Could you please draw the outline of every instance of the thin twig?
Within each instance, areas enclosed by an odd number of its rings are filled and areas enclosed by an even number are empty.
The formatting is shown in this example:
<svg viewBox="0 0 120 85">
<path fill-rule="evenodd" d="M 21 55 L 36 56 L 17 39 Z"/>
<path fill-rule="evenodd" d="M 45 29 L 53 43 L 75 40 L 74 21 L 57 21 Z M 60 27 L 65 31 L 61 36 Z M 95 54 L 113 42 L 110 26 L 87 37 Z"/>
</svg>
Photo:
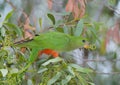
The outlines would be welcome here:
<svg viewBox="0 0 120 85">
<path fill-rule="evenodd" d="M 113 62 L 120 61 L 120 59 L 83 59 L 83 61 L 88 62 L 102 62 L 109 61 Z"/>
</svg>

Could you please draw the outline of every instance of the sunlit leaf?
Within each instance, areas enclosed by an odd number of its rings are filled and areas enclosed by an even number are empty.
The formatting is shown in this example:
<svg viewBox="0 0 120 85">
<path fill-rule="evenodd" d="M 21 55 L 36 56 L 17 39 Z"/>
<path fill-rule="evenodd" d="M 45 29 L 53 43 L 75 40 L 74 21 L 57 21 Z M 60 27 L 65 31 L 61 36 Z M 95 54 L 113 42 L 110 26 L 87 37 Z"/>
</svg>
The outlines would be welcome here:
<svg viewBox="0 0 120 85">
<path fill-rule="evenodd" d="M 55 25 L 55 18 L 52 14 L 48 13 L 47 15 L 50 20 L 52 21 L 53 25 Z"/>
<path fill-rule="evenodd" d="M 16 68 L 12 68 L 10 71 L 10 73 L 17 73 L 18 71 L 18 69 Z"/>
<path fill-rule="evenodd" d="M 91 82 L 87 82 L 91 85 L 95 85 L 95 84 Z"/>
<path fill-rule="evenodd" d="M 9 54 L 8 53 L 6 50 L 0 50 L 0 56 L 4 56 Z"/>
<path fill-rule="evenodd" d="M 69 31 L 67 26 L 65 25 L 63 26 L 64 30 L 63 28 L 64 32 L 64 33 L 69 34 Z"/>
<path fill-rule="evenodd" d="M 30 79 L 27 80 L 27 85 L 33 85 L 32 80 Z"/>
<path fill-rule="evenodd" d="M 63 74 L 61 72 L 57 72 L 57 74 L 48 81 L 47 85 L 51 85 L 55 83 L 61 76 Z"/>
<path fill-rule="evenodd" d="M 82 33 L 84 25 L 82 18 L 78 23 L 76 28 L 74 32 L 75 37 L 76 36 L 80 36 Z"/>
<path fill-rule="evenodd" d="M 69 75 L 67 76 L 66 77 L 66 78 L 62 80 L 61 84 L 62 82 L 62 85 L 64 85 L 68 84 L 68 82 L 73 78 L 71 77 L 73 76 Z"/>
<path fill-rule="evenodd" d="M 1 72 L 3 77 L 4 77 L 8 74 L 8 70 L 6 69 L 0 69 Z"/>
<path fill-rule="evenodd" d="M 49 69 L 47 68 L 43 68 L 39 69 L 40 70 L 36 73 L 41 73 Z"/>
<path fill-rule="evenodd" d="M 2 27 L 1 30 L 1 34 L 4 38 L 6 31 L 4 27 Z"/>
<path fill-rule="evenodd" d="M 7 21 L 12 15 L 14 11 L 15 10 L 13 10 L 9 12 L 6 16 L 4 21 Z"/>
<path fill-rule="evenodd" d="M 10 23 L 4 23 L 4 25 L 8 26 L 9 30 L 15 31 L 16 33 L 16 35 L 17 33 L 20 38 L 21 36 L 22 38 L 23 34 L 20 28 L 14 24 Z"/>
<path fill-rule="evenodd" d="M 51 63 L 54 63 L 62 61 L 62 58 L 58 57 L 57 58 L 51 59 L 42 64 L 42 66 L 46 66 Z"/>
<path fill-rule="evenodd" d="M 70 66 L 76 69 L 76 71 L 82 72 L 85 73 L 89 73 L 94 71 L 88 68 L 84 68 L 79 66 L 80 65 L 74 64 L 69 64 Z"/>
<path fill-rule="evenodd" d="M 73 76 L 75 76 L 75 74 L 71 66 L 68 66 L 68 69 L 67 69 L 69 73 Z"/>
</svg>

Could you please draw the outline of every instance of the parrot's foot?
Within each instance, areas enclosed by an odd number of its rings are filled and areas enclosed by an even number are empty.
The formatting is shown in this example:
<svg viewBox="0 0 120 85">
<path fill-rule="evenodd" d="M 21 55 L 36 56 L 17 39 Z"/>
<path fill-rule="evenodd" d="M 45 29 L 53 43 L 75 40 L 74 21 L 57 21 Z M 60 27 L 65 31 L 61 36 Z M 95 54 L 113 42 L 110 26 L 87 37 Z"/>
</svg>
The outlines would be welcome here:
<svg viewBox="0 0 120 85">
<path fill-rule="evenodd" d="M 49 49 L 45 49 L 41 51 L 39 51 L 38 56 L 42 56 L 40 55 L 44 54 L 50 55 L 55 58 L 58 57 L 59 53 L 53 50 Z"/>
</svg>

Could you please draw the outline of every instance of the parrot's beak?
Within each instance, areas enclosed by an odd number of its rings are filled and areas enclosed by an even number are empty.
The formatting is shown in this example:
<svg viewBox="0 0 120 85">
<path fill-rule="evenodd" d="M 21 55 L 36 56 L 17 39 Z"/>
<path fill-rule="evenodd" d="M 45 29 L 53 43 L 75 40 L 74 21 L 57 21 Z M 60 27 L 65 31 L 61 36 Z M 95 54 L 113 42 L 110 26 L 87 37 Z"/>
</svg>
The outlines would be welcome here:
<svg viewBox="0 0 120 85">
<path fill-rule="evenodd" d="M 85 44 L 84 47 L 85 49 L 89 49 L 93 50 L 96 49 L 96 46 L 94 45 Z"/>
<path fill-rule="evenodd" d="M 90 45 L 89 44 L 85 44 L 84 47 L 85 49 L 89 49 L 90 47 Z"/>
</svg>

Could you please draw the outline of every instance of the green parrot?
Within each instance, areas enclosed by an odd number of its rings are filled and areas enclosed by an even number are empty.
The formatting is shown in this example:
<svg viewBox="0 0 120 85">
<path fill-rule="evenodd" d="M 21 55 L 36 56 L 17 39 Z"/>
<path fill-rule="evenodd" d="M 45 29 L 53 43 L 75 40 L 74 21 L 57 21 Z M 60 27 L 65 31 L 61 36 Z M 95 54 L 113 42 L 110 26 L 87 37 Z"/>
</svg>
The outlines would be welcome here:
<svg viewBox="0 0 120 85">
<path fill-rule="evenodd" d="M 90 49 L 92 48 L 90 47 L 88 42 L 87 39 L 80 36 L 71 36 L 67 34 L 64 33 L 51 31 L 51 32 L 44 33 L 39 35 L 40 36 L 36 36 L 32 39 L 27 41 L 20 42 L 16 42 L 15 45 L 15 46 L 22 47 L 27 47 L 32 49 L 32 52 L 30 57 L 30 61 L 31 61 L 35 60 L 33 59 L 34 57 L 32 56 L 37 56 L 39 51 L 41 50 L 41 51 L 45 49 L 49 49 L 54 50 L 58 52 L 64 52 L 73 50 L 79 48 L 83 47 L 87 49 L 91 48 Z"/>
<path fill-rule="evenodd" d="M 59 52 L 64 51 L 69 51 L 79 48 L 83 47 L 87 48 L 86 44 L 87 45 L 89 45 L 89 44 L 86 38 L 75 36 L 71 36 L 67 34 L 59 32 L 55 32 L 51 31 L 51 32 L 44 33 L 39 35 L 40 36 L 36 36 L 32 39 L 27 41 L 20 42 L 16 42 L 15 45 L 15 46 L 22 47 L 28 47 L 32 49 L 32 48 L 36 48 L 40 50 L 47 49 L 55 50 Z"/>
</svg>

